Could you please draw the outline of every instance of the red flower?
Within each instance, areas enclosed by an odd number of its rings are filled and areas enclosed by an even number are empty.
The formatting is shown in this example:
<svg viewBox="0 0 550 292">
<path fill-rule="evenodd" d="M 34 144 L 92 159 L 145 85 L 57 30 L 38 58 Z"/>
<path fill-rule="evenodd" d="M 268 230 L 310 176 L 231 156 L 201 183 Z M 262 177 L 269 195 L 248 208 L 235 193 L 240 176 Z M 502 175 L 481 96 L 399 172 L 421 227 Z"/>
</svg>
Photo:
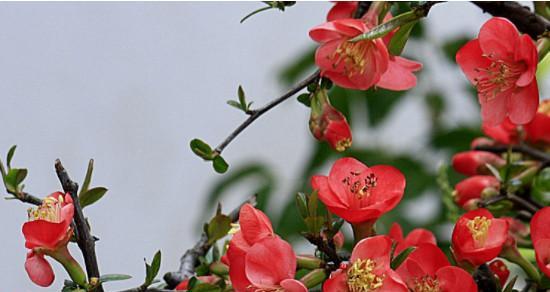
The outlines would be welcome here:
<svg viewBox="0 0 550 292">
<path fill-rule="evenodd" d="M 517 144 L 519 141 L 519 134 L 517 125 L 512 123 L 509 118 L 506 118 L 503 123 L 495 126 L 491 126 L 485 123 L 482 124 L 482 129 L 485 135 L 489 136 L 497 142 L 503 144 Z"/>
<path fill-rule="evenodd" d="M 465 179 L 460 182 L 455 186 L 455 190 L 453 194 L 455 202 L 461 207 L 464 207 L 470 200 L 475 199 L 480 199 L 483 191 L 487 188 L 493 188 L 497 190 L 500 188 L 500 184 L 498 180 L 493 176 L 487 176 L 477 175 Z"/>
<path fill-rule="evenodd" d="M 477 286 L 471 275 L 462 269 L 457 267 L 451 266 L 445 255 L 436 245 L 430 244 L 420 244 L 406 259 L 397 269 L 397 273 L 401 276 L 411 291 L 429 291 L 452 292 L 477 292 Z"/>
<path fill-rule="evenodd" d="M 526 138 L 531 142 L 537 142 L 550 143 L 550 100 L 544 100 L 539 106 L 538 112 L 536 114 L 533 120 L 529 124 L 524 125 L 524 129 L 526 133 Z"/>
<path fill-rule="evenodd" d="M 492 214 L 486 209 L 478 209 L 468 212 L 459 218 L 454 228 L 452 236 L 452 249 L 458 261 L 467 261 L 476 266 L 480 265 L 493 259 L 498 256 L 507 238 L 508 232 L 508 222 L 503 219 L 494 218 Z"/>
<path fill-rule="evenodd" d="M 488 164 L 498 168 L 504 166 L 507 162 L 499 156 L 493 153 L 484 151 L 466 151 L 455 154 L 452 159 L 452 165 L 455 170 L 460 173 L 465 175 L 470 176 L 482 174 L 491 174 L 490 170 L 487 168 L 486 164 Z"/>
<path fill-rule="evenodd" d="M 375 166 L 370 168 L 354 158 L 342 158 L 337 160 L 332 167 L 328 176 L 317 175 L 312 177 L 311 182 L 312 188 L 318 192 L 319 198 L 327 207 L 331 212 L 351 223 L 360 223 L 375 220 L 383 214 L 394 208 L 399 202 L 403 195 L 405 187 L 405 179 L 402 173 L 397 169 L 393 167 L 384 165 Z"/>
<path fill-rule="evenodd" d="M 363 21 L 356 19 L 337 19 L 317 26 L 310 30 L 309 35 L 315 41 L 321 44 L 316 52 L 315 61 L 321 71 L 321 75 L 328 78 L 338 85 L 345 88 L 366 90 L 377 83 L 388 68 L 389 55 L 386 47 L 381 39 L 369 40 L 365 40 L 357 42 L 347 42 L 352 38 L 368 31 L 368 27 Z"/>
<path fill-rule="evenodd" d="M 230 267 L 229 274 L 233 287 L 237 292 L 246 291 L 268 291 L 270 289 L 276 290 L 282 288 L 290 292 L 298 292 L 307 291 L 304 285 L 298 281 L 294 279 L 296 267 L 296 256 L 289 244 L 274 234 L 270 221 L 264 213 L 256 209 L 251 204 L 246 204 L 241 207 L 239 216 L 240 230 L 234 235 L 229 244 L 227 255 Z"/>
<path fill-rule="evenodd" d="M 341 1 L 334 3 L 333 7 L 330 9 L 327 15 L 327 20 L 328 22 L 339 19 L 344 19 L 348 18 L 349 19 L 353 18 L 356 8 L 357 10 L 358 2 L 356 1 Z"/>
<path fill-rule="evenodd" d="M 413 246 L 415 247 L 426 243 L 432 244 L 436 245 L 436 239 L 432 232 L 428 230 L 422 228 L 418 228 L 413 230 L 404 238 L 403 233 L 401 226 L 396 222 L 392 224 L 392 225 L 388 234 L 392 240 L 394 240 L 397 244 L 395 248 L 394 255 L 398 255 L 402 251 L 407 248 Z"/>
<path fill-rule="evenodd" d="M 216 284 L 220 279 L 220 278 L 214 275 L 210 275 L 206 276 L 200 276 L 196 279 L 202 283 L 212 284 Z M 188 288 L 189 280 L 187 279 L 178 284 L 175 288 L 175 290 L 181 291 L 185 291 L 189 289 Z"/>
<path fill-rule="evenodd" d="M 492 271 L 499 281 L 501 286 L 503 288 L 510 274 L 510 272 L 505 263 L 501 260 L 497 259 L 497 260 L 492 261 L 489 265 L 490 270 Z"/>
<path fill-rule="evenodd" d="M 550 207 L 546 207 L 536 212 L 531 221 L 530 228 L 531 226 L 531 237 L 532 241 L 535 251 L 537 264 L 540 269 L 546 276 L 550 277 L 550 228 L 548 228 L 550 221 Z"/>
<path fill-rule="evenodd" d="M 344 115 L 335 108 L 331 106 L 325 89 L 321 89 L 317 91 L 312 99 L 311 108 L 310 123 L 309 121 L 310 130 L 316 139 L 328 142 L 333 149 L 340 152 L 345 150 L 352 145 L 352 135 L 350 127 Z"/>
<path fill-rule="evenodd" d="M 514 24 L 505 18 L 493 17 L 484 24 L 480 30 L 478 38 L 469 42 L 457 52 L 456 61 L 472 84 L 476 86 L 481 107 L 483 122 L 491 126 L 497 125 L 503 122 L 507 115 L 514 124 L 525 124 L 532 120 L 537 110 L 539 95 L 535 74 L 538 61 L 537 49 L 532 39 L 527 35 L 520 35 Z"/>
<path fill-rule="evenodd" d="M 390 268 L 390 255 L 392 243 L 391 239 L 387 236 L 380 235 L 363 239 L 353 249 L 349 264 L 344 264 L 336 271 L 332 273 L 330 277 L 323 285 L 323 291 L 328 292 L 338 292 L 373 291 L 381 292 L 390 291 L 408 291 L 406 285 L 397 273 Z"/>
<path fill-rule="evenodd" d="M 74 211 L 73 202 L 69 194 L 64 194 L 59 191 L 50 195 L 44 199 L 42 205 L 34 209 L 29 209 L 29 221 L 23 224 L 22 231 L 25 238 L 25 247 L 29 249 L 25 264 L 25 268 L 30 279 L 36 284 L 43 287 L 47 287 L 51 285 L 55 277 L 51 266 L 44 256 L 45 255 L 51 256 L 65 265 L 67 261 L 74 261 L 68 252 L 67 248 L 67 244 L 72 234 L 72 229 L 70 225 L 73 218 Z"/>
</svg>

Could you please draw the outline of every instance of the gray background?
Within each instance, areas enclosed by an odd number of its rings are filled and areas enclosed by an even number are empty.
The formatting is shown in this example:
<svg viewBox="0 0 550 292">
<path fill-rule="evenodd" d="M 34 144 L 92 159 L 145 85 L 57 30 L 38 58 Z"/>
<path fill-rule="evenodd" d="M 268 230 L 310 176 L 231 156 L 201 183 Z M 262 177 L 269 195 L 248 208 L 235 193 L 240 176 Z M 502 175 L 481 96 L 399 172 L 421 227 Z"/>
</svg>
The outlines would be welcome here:
<svg viewBox="0 0 550 292">
<path fill-rule="evenodd" d="M 253 3 L 1 3 L 0 8 L 0 69 L 1 123 L 0 153 L 5 153 L 13 143 L 19 145 L 13 165 L 29 168 L 26 190 L 41 197 L 60 188 L 53 167 L 54 159 L 60 157 L 75 180 L 82 181 L 88 158 L 94 158 L 96 162 L 93 184 L 109 187 L 109 192 L 102 201 L 86 210 L 93 226 L 93 233 L 101 237 L 96 247 L 102 273 L 123 273 L 133 275 L 134 279 L 118 284 L 108 284 L 107 290 L 140 285 L 144 275 L 143 257 L 151 258 L 157 248 L 163 251 L 162 273 L 177 268 L 179 255 L 196 241 L 200 226 L 196 220 L 206 212 L 202 207 L 204 195 L 218 175 L 188 150 L 189 140 L 197 136 L 215 145 L 245 118 L 243 114 L 227 106 L 224 101 L 235 97 L 236 88 L 240 83 L 257 105 L 263 104 L 283 91 L 276 78 L 278 71 L 314 44 L 306 34 L 311 27 L 322 22 L 330 3 L 300 3 L 284 12 L 268 11 L 239 25 L 240 18 L 262 4 Z M 413 42 L 407 46 L 426 65 L 420 83 L 399 106 L 379 129 L 354 132 L 354 143 L 382 145 L 392 151 L 419 151 L 429 124 L 417 112 L 423 110 L 419 96 L 434 87 L 452 91 L 452 108 L 460 109 L 447 113 L 447 123 L 471 123 L 478 119 L 479 107 L 463 97 L 464 77 L 430 46 Z M 228 147 L 224 156 L 234 166 L 246 161 L 259 160 L 274 168 L 278 176 L 278 193 L 287 195 L 312 140 L 307 130 L 308 110 L 300 104 L 290 101 L 265 115 Z M 23 267 L 26 251 L 20 225 L 26 221 L 26 206 L 17 201 L 0 201 L 2 236 L 0 275 L 3 291 L 39 291 L 28 279 Z M 446 3 L 434 7 L 427 22 L 428 40 L 434 45 L 460 34 L 475 34 L 487 16 L 468 3 Z M 248 186 L 236 187 L 226 204 L 228 210 L 247 195 Z M 428 194 L 422 203 L 423 209 L 411 205 L 411 215 L 423 213 L 431 198 Z M 44 291 L 58 291 L 65 274 L 59 271 L 55 284 Z M 280 205 L 273 201 L 273 210 Z M 72 253 L 80 260 L 77 250 Z"/>
</svg>

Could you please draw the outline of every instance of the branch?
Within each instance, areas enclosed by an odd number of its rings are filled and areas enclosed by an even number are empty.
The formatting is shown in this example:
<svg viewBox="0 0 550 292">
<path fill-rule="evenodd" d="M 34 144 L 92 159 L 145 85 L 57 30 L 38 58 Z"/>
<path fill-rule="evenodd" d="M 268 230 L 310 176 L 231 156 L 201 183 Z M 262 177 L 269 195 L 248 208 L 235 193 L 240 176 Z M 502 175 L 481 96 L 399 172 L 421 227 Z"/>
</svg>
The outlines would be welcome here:
<svg viewBox="0 0 550 292">
<path fill-rule="evenodd" d="M 74 213 L 74 220 L 77 243 L 84 257 L 88 279 L 91 285 L 94 285 L 94 282 L 98 280 L 100 276 L 98 264 L 95 252 L 95 238 L 90 234 L 90 229 L 79 202 L 78 193 L 78 184 L 71 180 L 67 172 L 58 158 L 55 162 L 55 169 L 64 191 L 70 194 L 73 200 L 75 212 Z M 104 292 L 100 282 L 94 286 L 93 292 Z"/>
<path fill-rule="evenodd" d="M 304 237 L 312 244 L 316 246 L 318 250 L 326 255 L 329 261 L 333 263 L 332 268 L 337 269 L 342 261 L 341 257 L 338 254 L 334 248 L 332 244 L 332 246 L 318 234 L 304 234 Z M 328 264 L 327 267 L 331 267 Z"/>
<path fill-rule="evenodd" d="M 293 87 L 281 96 L 273 100 L 263 107 L 259 109 L 249 111 L 250 116 L 240 125 L 222 142 L 216 147 L 215 152 L 221 154 L 226 147 L 245 129 L 251 124 L 258 118 L 265 113 L 276 106 L 294 95 L 311 84 L 317 81 L 320 76 L 320 72 L 316 70 L 316 72 L 309 76 L 305 79 Z"/>
<path fill-rule="evenodd" d="M 6 191 L 12 195 L 14 196 L 12 197 L 8 197 L 5 199 L 16 199 L 22 202 L 27 203 L 34 205 L 39 206 L 43 203 L 41 199 L 30 194 L 26 192 L 12 192 L 6 189 Z"/>
<path fill-rule="evenodd" d="M 484 11 L 494 16 L 505 17 L 515 24 L 520 31 L 528 34 L 535 40 L 545 32 L 550 30 L 550 21 L 532 12 L 527 6 L 523 6 L 515 1 L 503 1 L 491 2 L 473 1 L 472 3 L 476 5 Z"/>
<path fill-rule="evenodd" d="M 542 165 L 541 168 L 543 168 L 550 165 L 550 154 L 524 144 L 518 145 L 506 145 L 484 146 L 478 146 L 473 149 L 475 150 L 486 151 L 494 153 L 502 153 L 507 152 L 510 147 L 513 152 L 517 152 L 528 155 L 537 160 L 541 161 Z"/>
<path fill-rule="evenodd" d="M 166 273 L 163 278 L 170 288 L 174 287 L 184 280 L 190 278 L 195 275 L 195 268 L 199 262 L 199 257 L 205 256 L 211 247 L 211 244 L 208 243 L 208 238 L 207 234 L 203 232 L 200 238 L 192 248 L 187 250 L 180 259 L 180 266 L 178 270 L 179 271 Z M 230 218 L 232 223 L 237 222 L 239 218 L 240 207 L 247 203 L 254 205 L 256 205 L 256 195 L 254 195 L 236 208 L 228 215 Z"/>
<path fill-rule="evenodd" d="M 124 290 L 118 291 L 121 292 L 173 292 L 174 290 L 163 289 L 159 288 L 149 288 L 143 289 L 140 287 L 136 288 L 135 288 Z"/>
</svg>

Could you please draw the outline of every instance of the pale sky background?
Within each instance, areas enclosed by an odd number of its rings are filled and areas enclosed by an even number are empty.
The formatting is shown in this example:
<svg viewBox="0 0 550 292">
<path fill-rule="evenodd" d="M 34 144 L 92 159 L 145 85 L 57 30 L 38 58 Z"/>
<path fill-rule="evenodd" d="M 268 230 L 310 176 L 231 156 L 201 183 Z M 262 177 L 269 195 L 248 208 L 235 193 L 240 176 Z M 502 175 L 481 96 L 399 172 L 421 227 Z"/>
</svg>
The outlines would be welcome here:
<svg viewBox="0 0 550 292">
<path fill-rule="evenodd" d="M 26 190 L 40 197 L 60 189 L 53 167 L 54 159 L 60 157 L 74 180 L 82 181 L 89 157 L 96 159 L 93 185 L 109 187 L 109 192 L 102 201 L 86 209 L 95 233 L 101 240 L 96 244 L 101 273 L 121 273 L 133 275 L 133 280 L 106 285 L 107 291 L 138 286 L 142 281 L 144 273 L 143 257 L 150 259 L 156 250 L 161 249 L 163 254 L 161 275 L 177 268 L 180 255 L 199 238 L 198 218 L 202 215 L 204 198 L 213 181 L 221 176 L 190 152 L 188 142 L 197 136 L 215 145 L 245 118 L 243 114 L 226 105 L 226 100 L 233 98 L 240 83 L 257 105 L 262 105 L 285 90 L 277 80 L 277 72 L 312 45 L 307 30 L 323 22 L 330 3 L 300 3 L 284 12 L 268 11 L 239 24 L 240 18 L 263 4 L 255 2 L 240 3 L 0 3 L 0 93 L 2 102 L 0 152 L 2 158 L 13 143 L 18 145 L 13 166 L 29 168 Z M 453 96 L 451 108 L 460 109 L 447 114 L 446 122 L 451 123 L 475 120 L 479 111 L 476 105 L 463 98 L 464 76 L 445 63 L 442 54 L 423 44 L 411 43 L 409 47 L 426 66 L 420 85 L 405 99 L 380 130 L 354 133 L 354 143 L 384 146 L 393 151 L 417 151 L 429 125 L 417 112 L 423 110 L 420 95 L 430 89 L 443 88 Z M 247 161 L 260 160 L 274 169 L 279 183 L 277 193 L 288 194 L 312 140 L 307 128 L 308 110 L 292 99 L 265 115 L 228 147 L 223 155 L 234 168 Z M 0 273 L 3 291 L 59 291 L 65 276 L 57 263 L 52 262 L 59 275 L 51 288 L 41 289 L 31 283 L 23 268 L 26 251 L 20 226 L 26 221 L 27 206 L 17 201 L 0 201 L 0 220 L 2 224 L 2 240 Z M 434 6 L 426 23 L 428 40 L 439 44 L 456 35 L 475 34 L 487 16 L 469 3 L 447 3 Z M 250 193 L 246 185 L 234 190 L 226 205 L 229 210 Z M 75 249 L 73 255 L 81 260 Z"/>
</svg>

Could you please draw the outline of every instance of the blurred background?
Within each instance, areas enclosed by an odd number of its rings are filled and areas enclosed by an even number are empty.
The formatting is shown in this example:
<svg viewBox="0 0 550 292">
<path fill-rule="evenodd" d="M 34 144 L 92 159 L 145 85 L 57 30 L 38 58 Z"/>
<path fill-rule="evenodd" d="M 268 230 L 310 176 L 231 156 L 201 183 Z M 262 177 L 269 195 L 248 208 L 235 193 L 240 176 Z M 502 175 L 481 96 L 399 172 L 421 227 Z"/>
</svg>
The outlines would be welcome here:
<svg viewBox="0 0 550 292">
<path fill-rule="evenodd" d="M 315 70 L 312 57 L 315 44 L 308 37 L 308 29 L 323 22 L 331 3 L 300 3 L 284 11 L 266 11 L 239 25 L 241 17 L 264 5 L 259 3 L 0 3 L 0 93 L 2 102 L 0 152 L 5 154 L 13 143 L 18 145 L 12 166 L 29 168 L 26 191 L 41 197 L 61 189 L 52 165 L 59 157 L 75 181 L 82 182 L 89 157 L 96 159 L 92 186 L 106 186 L 109 190 L 102 200 L 86 209 L 94 234 L 100 238 L 96 246 L 101 272 L 131 274 L 134 279 L 106 285 L 107 291 L 138 286 L 144 279 L 143 257 L 150 259 L 159 248 L 163 254 L 161 273 L 178 269 L 179 258 L 199 237 L 203 221 L 213 215 L 215 202 L 221 201 L 225 211 L 229 211 L 252 194 L 259 193 L 261 206 L 270 216 L 279 234 L 295 243 L 299 252 L 312 250 L 297 236 L 302 227 L 294 208 L 294 192 L 309 190 L 308 179 L 314 173 L 326 173 L 338 155 L 313 139 L 308 129 L 309 110 L 293 98 L 263 116 L 235 140 L 223 153 L 231 168 L 224 176 L 217 174 L 189 150 L 189 140 L 198 137 L 215 146 L 246 117 L 243 113 L 227 105 L 226 100 L 235 99 L 238 85 L 242 85 L 249 99 L 258 107 L 279 95 L 294 83 Z M 467 39 L 475 37 L 480 26 L 489 16 L 470 3 L 436 4 L 427 19 L 417 26 L 404 54 L 424 64 L 416 88 L 408 92 L 331 90 L 332 103 L 346 114 L 353 127 L 354 146 L 342 155 L 357 157 L 368 164 L 393 164 L 407 176 L 406 196 L 398 208 L 381 219 L 378 228 L 383 232 L 396 220 L 408 231 L 414 226 L 430 228 L 445 242 L 449 235 L 446 213 L 436 181 L 439 164 L 447 161 L 451 153 L 466 149 L 471 139 L 479 135 L 479 109 L 471 87 L 454 63 L 454 53 Z M 0 273 L 5 291 L 40 291 L 27 277 L 23 267 L 26 251 L 20 226 L 26 221 L 28 205 L 13 200 L 0 202 L 0 219 L 3 223 Z M 54 263 L 58 276 L 53 286 L 43 291 L 58 291 L 65 277 L 58 264 Z M 548 93 L 548 82 L 539 81 L 542 96 Z M 80 255 L 75 249 L 73 254 L 83 263 Z M 459 177 L 451 172 L 451 182 Z"/>
</svg>

